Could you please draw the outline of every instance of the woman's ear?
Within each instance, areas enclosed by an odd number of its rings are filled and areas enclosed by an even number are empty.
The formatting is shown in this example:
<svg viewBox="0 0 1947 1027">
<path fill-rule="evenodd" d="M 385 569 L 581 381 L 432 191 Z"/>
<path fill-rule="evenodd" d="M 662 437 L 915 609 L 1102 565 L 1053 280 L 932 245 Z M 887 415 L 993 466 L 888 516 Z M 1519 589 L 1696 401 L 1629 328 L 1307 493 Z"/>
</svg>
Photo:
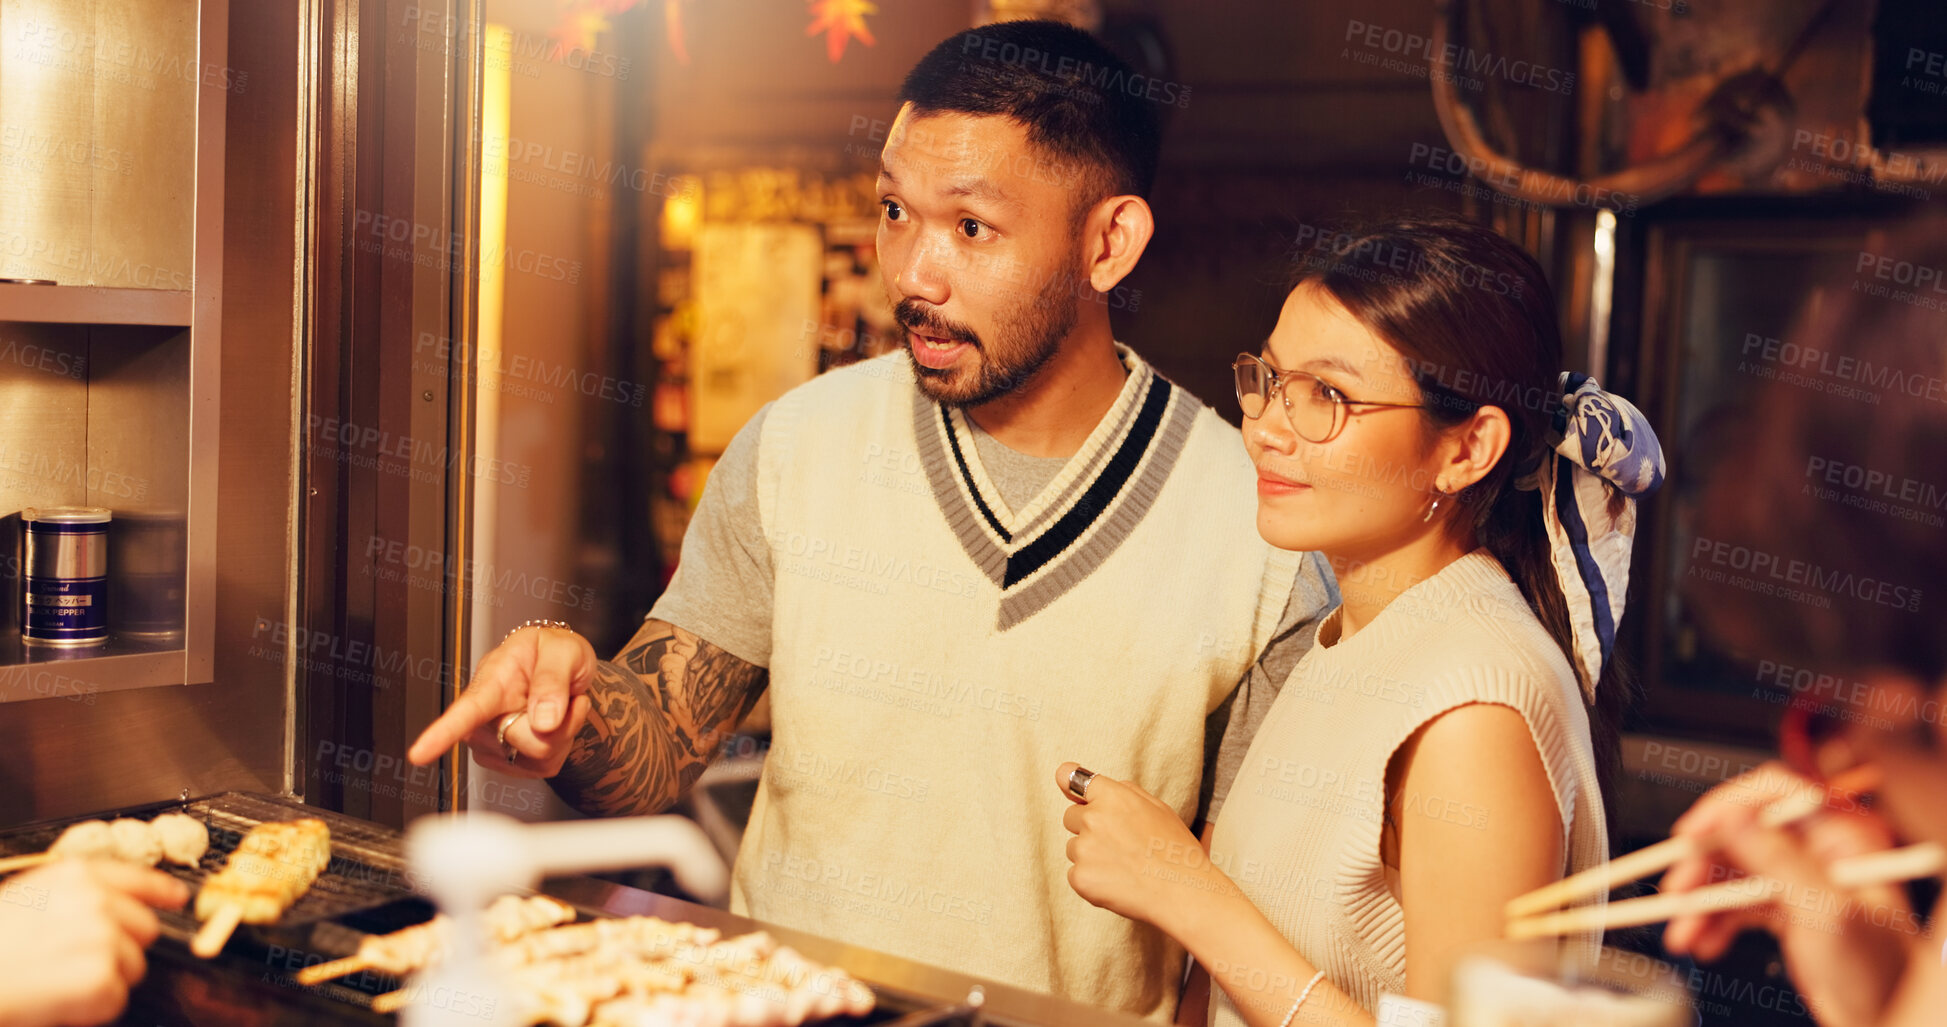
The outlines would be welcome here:
<svg viewBox="0 0 1947 1027">
<path fill-rule="evenodd" d="M 1444 431 L 1444 455 L 1436 484 L 1444 493 L 1457 493 L 1479 482 L 1489 474 L 1506 452 L 1511 438 L 1511 423 L 1505 411 L 1497 406 L 1483 405 L 1467 420 Z"/>
</svg>

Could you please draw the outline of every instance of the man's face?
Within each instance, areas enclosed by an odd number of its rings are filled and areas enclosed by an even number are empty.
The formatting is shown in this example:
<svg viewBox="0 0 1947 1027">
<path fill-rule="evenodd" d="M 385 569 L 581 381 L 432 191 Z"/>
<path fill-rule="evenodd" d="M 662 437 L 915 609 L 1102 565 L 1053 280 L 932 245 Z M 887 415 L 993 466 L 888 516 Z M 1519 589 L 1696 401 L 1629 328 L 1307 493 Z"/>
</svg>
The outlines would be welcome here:
<svg viewBox="0 0 1947 1027">
<path fill-rule="evenodd" d="M 922 390 L 938 402 L 973 407 L 1021 388 L 1053 357 L 1075 324 L 1079 302 L 1094 295 L 1083 273 L 1082 219 L 1075 217 L 1088 185 L 1078 166 L 1057 163 L 1028 141 L 1025 128 L 1009 118 L 945 113 L 914 117 L 910 105 L 902 110 L 889 132 L 877 185 L 882 211 L 876 239 L 880 268 Z"/>
</svg>

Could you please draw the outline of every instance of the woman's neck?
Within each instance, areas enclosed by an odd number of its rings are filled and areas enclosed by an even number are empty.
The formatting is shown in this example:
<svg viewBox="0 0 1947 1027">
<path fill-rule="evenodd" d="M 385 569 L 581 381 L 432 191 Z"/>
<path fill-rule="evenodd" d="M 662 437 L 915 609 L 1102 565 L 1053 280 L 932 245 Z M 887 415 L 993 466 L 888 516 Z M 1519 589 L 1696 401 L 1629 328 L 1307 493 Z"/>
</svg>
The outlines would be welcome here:
<svg viewBox="0 0 1947 1027">
<path fill-rule="evenodd" d="M 1341 596 L 1337 638 L 1320 640 L 1330 645 L 1345 640 L 1369 624 L 1388 605 L 1402 593 L 1439 572 L 1474 549 L 1473 540 L 1457 541 L 1444 531 L 1434 529 L 1388 549 L 1358 552 L 1328 551 L 1324 554 L 1334 570 Z"/>
</svg>

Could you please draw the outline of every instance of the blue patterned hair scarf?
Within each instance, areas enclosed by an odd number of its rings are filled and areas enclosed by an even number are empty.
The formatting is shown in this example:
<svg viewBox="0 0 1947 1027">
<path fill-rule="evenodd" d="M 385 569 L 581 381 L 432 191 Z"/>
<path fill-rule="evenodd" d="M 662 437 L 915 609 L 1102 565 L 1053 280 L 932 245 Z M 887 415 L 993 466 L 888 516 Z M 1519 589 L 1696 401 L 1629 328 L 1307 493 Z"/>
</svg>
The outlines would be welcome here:
<svg viewBox="0 0 1947 1027">
<path fill-rule="evenodd" d="M 1576 656 L 1575 669 L 1586 699 L 1593 704 L 1596 684 L 1613 652 L 1617 626 L 1623 613 L 1636 517 L 1635 500 L 1659 488 L 1665 473 L 1661 446 L 1643 414 L 1628 401 L 1606 392 L 1589 376 L 1566 371 L 1560 378 L 1561 403 L 1554 415 L 1555 457 L 1545 458 L 1534 476 L 1519 484 L 1541 491 L 1552 560 L 1566 603 Z M 1612 513 L 1610 499 L 1615 492 L 1624 497 Z"/>
</svg>

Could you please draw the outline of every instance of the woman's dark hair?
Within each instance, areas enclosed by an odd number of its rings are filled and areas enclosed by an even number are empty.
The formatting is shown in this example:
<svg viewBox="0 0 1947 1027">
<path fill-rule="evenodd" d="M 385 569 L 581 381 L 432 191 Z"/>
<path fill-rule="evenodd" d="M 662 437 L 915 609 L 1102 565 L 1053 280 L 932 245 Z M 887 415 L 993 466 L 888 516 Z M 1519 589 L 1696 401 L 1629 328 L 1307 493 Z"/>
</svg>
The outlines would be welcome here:
<svg viewBox="0 0 1947 1027">
<path fill-rule="evenodd" d="M 1061 22 L 1017 19 L 970 29 L 946 39 L 925 55 L 906 77 L 898 98 L 920 114 L 954 113 L 1007 117 L 1025 126 L 1029 142 L 1065 163 L 1085 167 L 1080 208 L 1085 209 L 1106 196 L 1128 194 L 1146 197 L 1153 183 L 1160 152 L 1160 123 L 1148 80 L 1134 72 L 1106 46 L 1086 32 Z"/>
<path fill-rule="evenodd" d="M 1552 417 L 1561 403 L 1557 389 L 1563 356 L 1553 294 L 1538 263 L 1516 244 L 1480 225 L 1442 217 L 1400 219 L 1344 233 L 1324 233 L 1298 254 L 1295 282 L 1320 288 L 1404 357 L 1423 395 L 1423 415 L 1434 429 L 1456 426 L 1487 405 L 1506 412 L 1511 429 L 1507 451 L 1483 479 L 1455 497 L 1458 515 L 1449 522 L 1457 532 L 1467 532 L 1498 559 L 1572 667 L 1578 666 L 1564 597 L 1552 563 L 1539 490 L 1516 488 L 1516 481 L 1535 472 L 1548 452 Z M 1614 657 L 1605 664 L 1589 714 L 1599 784 L 1613 837 L 1616 813 L 1612 787 L 1620 770 L 1621 720 L 1633 697 L 1633 679 Z"/>
<path fill-rule="evenodd" d="M 1760 387 L 1742 416 L 1733 453 L 1705 480 L 1685 577 L 1707 633 L 1756 658 L 1835 674 L 1890 669 L 1932 686 L 1947 677 L 1947 629 L 1937 611 L 1947 584 L 1947 279 L 1947 219 L 1918 224 L 1892 245 L 1869 244 L 1847 259 L 1854 270 L 1817 291 L 1784 343 L 1756 354 L 1774 365 L 1777 376 Z M 1748 579 L 1781 586 L 1753 592 Z"/>
</svg>

